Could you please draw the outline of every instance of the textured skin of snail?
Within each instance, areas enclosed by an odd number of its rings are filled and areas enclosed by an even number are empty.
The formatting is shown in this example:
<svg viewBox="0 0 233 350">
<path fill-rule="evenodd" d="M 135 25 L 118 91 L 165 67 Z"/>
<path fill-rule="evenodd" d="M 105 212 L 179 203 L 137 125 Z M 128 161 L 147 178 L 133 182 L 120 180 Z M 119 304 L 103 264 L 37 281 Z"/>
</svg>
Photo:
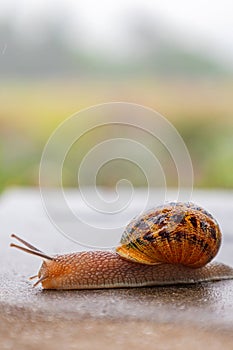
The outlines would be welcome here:
<svg viewBox="0 0 233 350">
<path fill-rule="evenodd" d="M 115 251 L 90 251 L 59 255 L 52 257 L 45 254 L 25 241 L 14 235 L 11 236 L 22 242 L 28 248 L 23 248 L 11 243 L 11 245 L 32 254 L 41 256 L 44 261 L 37 276 L 38 280 L 35 285 L 41 283 L 44 289 L 87 289 L 133 287 L 179 284 L 187 284 L 228 279 L 233 279 L 233 268 L 223 264 L 210 262 L 216 255 L 221 243 L 221 232 L 218 224 L 211 214 L 202 208 L 192 203 L 179 203 L 169 203 L 152 209 L 132 220 L 126 228 L 120 242 Z"/>
<path fill-rule="evenodd" d="M 169 264 L 163 264 L 149 265 L 137 263 L 123 259 L 117 254 L 113 252 L 94 251 L 92 252 L 84 252 L 62 255 L 55 257 L 55 261 L 49 261 L 43 262 L 40 272 L 39 277 L 48 275 L 49 277 L 41 282 L 44 289 L 90 289 L 135 287 L 152 286 L 162 286 L 180 284 L 189 284 L 227 279 L 233 279 L 233 269 L 230 267 L 221 263 L 210 263 L 204 267 L 195 269 L 181 265 Z"/>
</svg>

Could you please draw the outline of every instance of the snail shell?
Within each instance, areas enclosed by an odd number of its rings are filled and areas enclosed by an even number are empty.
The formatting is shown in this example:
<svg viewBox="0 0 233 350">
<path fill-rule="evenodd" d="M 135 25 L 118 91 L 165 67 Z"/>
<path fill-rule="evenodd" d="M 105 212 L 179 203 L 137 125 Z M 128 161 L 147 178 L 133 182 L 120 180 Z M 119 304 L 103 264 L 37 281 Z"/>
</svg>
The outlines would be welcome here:
<svg viewBox="0 0 233 350">
<path fill-rule="evenodd" d="M 204 266 L 215 257 L 220 247 L 221 241 L 221 232 L 218 224 L 211 214 L 202 208 L 192 203 L 171 203 L 173 202 L 154 208 L 139 216 L 132 220 L 126 228 L 122 236 L 120 244 L 116 249 L 117 254 L 125 258 L 139 263 L 148 264 L 167 263 L 174 264 L 180 264 L 191 267 L 196 268 Z"/>
</svg>

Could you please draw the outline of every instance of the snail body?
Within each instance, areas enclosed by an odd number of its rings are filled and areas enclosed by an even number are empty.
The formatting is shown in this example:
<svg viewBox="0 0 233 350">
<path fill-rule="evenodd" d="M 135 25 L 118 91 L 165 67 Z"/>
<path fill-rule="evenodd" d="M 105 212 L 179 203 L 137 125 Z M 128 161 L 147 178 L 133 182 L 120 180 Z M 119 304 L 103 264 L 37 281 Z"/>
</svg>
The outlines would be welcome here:
<svg viewBox="0 0 233 350">
<path fill-rule="evenodd" d="M 35 285 L 41 283 L 44 289 L 87 289 L 133 287 L 179 284 L 188 284 L 227 279 L 233 279 L 233 268 L 223 264 L 210 262 L 216 255 L 221 243 L 221 233 L 218 223 L 206 210 L 191 203 L 169 203 L 150 210 L 132 220 L 126 228 L 122 236 L 120 244 L 115 251 L 88 251 L 52 256 L 47 255 L 27 242 L 15 235 L 11 235 L 24 244 L 27 248 L 12 243 L 11 245 L 34 255 L 42 257 L 44 261 L 37 275 L 38 279 Z"/>
</svg>

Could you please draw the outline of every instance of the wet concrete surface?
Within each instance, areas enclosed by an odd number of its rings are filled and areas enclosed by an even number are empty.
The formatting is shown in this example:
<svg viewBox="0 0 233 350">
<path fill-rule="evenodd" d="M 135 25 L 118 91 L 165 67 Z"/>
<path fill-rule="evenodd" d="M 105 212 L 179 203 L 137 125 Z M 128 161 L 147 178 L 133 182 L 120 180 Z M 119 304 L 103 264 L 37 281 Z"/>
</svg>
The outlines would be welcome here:
<svg viewBox="0 0 233 350">
<path fill-rule="evenodd" d="M 187 348 L 192 349 L 203 348 L 207 346 L 212 349 L 233 349 L 233 281 L 224 281 L 192 285 L 146 288 L 70 291 L 44 291 L 39 287 L 35 289 L 27 278 L 37 272 L 41 263 L 40 258 L 34 257 L 9 247 L 11 233 L 15 232 L 48 253 L 60 253 L 84 249 L 72 242 L 59 233 L 49 220 L 44 211 L 38 191 L 30 189 L 25 190 L 17 189 L 4 193 L 0 202 L 1 227 L 0 270 L 0 349 L 25 348 L 39 349 L 43 346 L 48 349 L 63 348 L 79 349 L 100 348 L 126 348 L 130 347 L 153 349 L 156 341 L 156 349 L 164 349 L 168 348 L 179 349 Z M 211 211 L 220 223 L 224 234 L 224 242 L 217 260 L 233 266 L 233 237 L 230 225 L 233 211 L 233 193 L 218 191 L 196 191 L 193 195 L 193 200 Z"/>
</svg>

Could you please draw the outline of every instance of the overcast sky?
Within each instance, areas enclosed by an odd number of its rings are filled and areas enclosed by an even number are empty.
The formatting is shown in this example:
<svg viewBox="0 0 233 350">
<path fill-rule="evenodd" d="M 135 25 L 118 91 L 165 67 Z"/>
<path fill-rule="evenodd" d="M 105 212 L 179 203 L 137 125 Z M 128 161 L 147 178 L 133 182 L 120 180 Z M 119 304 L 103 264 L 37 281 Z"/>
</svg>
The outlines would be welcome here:
<svg viewBox="0 0 233 350">
<path fill-rule="evenodd" d="M 197 0 L 193 1 L 181 0 L 163 0 L 159 1 L 147 0 L 77 0 L 23 0 L 19 1 L 15 0 L 1 0 L 0 16 L 8 14 L 15 18 L 15 23 L 23 30 L 35 23 L 40 23 L 40 18 L 45 17 L 53 19 L 58 15 L 62 18 L 64 17 L 64 24 L 71 32 L 75 39 L 75 31 L 80 29 L 80 24 L 85 32 L 84 35 L 87 45 L 97 45 L 114 50 L 114 43 L 116 40 L 124 42 L 124 27 L 119 26 L 122 17 L 137 11 L 142 11 L 156 20 L 158 20 L 170 28 L 174 28 L 178 33 L 187 43 L 191 40 L 195 45 L 195 41 L 199 47 L 205 49 L 205 47 L 224 60 L 231 62 L 233 61 L 233 0 Z"/>
</svg>

